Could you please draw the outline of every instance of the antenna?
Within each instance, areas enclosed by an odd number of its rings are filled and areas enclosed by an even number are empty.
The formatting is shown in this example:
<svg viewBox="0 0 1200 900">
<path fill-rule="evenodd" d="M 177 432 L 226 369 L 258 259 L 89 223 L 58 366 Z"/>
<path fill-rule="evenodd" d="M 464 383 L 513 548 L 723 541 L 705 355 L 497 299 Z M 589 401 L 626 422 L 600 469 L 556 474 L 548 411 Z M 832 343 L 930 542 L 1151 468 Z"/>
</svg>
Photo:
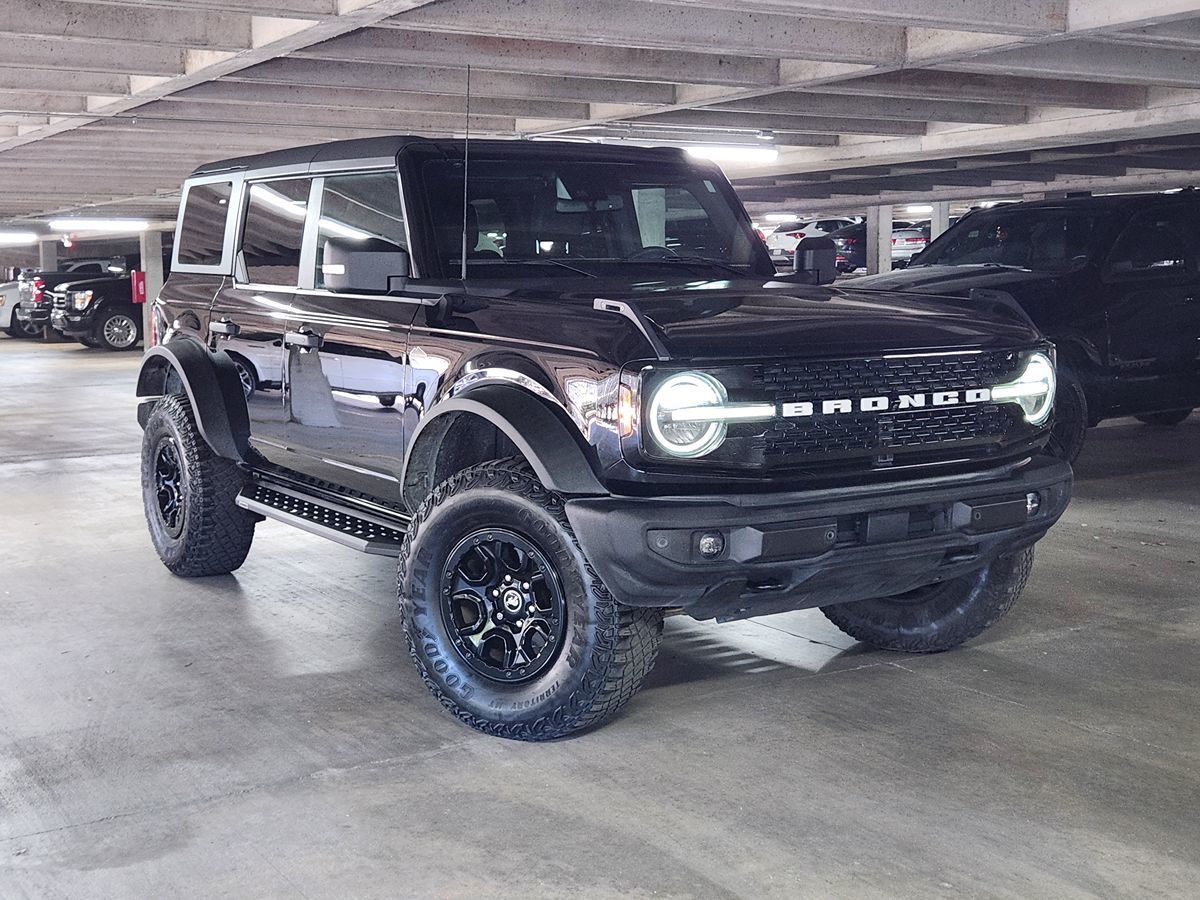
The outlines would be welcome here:
<svg viewBox="0 0 1200 900">
<path fill-rule="evenodd" d="M 461 280 L 465 282 L 467 277 L 468 239 L 467 231 L 468 227 L 468 184 L 469 162 L 470 118 L 470 105 L 471 95 L 470 90 L 471 68 L 468 64 L 466 70 L 466 88 L 464 144 L 463 190 L 461 268 Z"/>
</svg>

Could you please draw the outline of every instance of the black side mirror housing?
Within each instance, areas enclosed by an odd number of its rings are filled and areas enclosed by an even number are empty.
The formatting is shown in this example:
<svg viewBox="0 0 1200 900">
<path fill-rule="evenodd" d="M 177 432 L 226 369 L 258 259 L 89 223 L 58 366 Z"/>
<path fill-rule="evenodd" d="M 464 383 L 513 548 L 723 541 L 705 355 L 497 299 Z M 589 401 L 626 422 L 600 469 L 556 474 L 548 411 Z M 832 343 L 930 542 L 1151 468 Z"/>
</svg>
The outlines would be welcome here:
<svg viewBox="0 0 1200 900">
<path fill-rule="evenodd" d="M 793 280 L 799 283 L 822 285 L 833 283 L 837 277 L 836 257 L 837 252 L 835 243 L 829 237 L 809 237 L 801 240 L 796 246 L 793 262 Z"/>
<path fill-rule="evenodd" d="M 363 240 L 327 239 L 324 244 L 321 267 L 324 287 L 335 292 L 386 294 L 393 290 L 402 289 L 410 271 L 410 256 L 403 248 L 384 240 L 372 238 Z"/>
</svg>

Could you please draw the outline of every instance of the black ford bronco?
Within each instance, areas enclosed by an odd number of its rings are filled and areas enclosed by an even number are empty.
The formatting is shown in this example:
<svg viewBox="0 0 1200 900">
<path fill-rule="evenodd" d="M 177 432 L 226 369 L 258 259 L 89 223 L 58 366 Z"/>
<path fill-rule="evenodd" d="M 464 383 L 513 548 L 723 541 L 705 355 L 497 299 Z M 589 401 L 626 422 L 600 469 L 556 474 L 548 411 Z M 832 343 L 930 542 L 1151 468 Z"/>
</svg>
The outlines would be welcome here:
<svg viewBox="0 0 1200 900">
<path fill-rule="evenodd" d="M 1087 428 L 1109 417 L 1134 416 L 1153 426 L 1173 426 L 1183 421 L 1200 403 L 1200 195 L 1190 189 L 1178 193 L 1079 197 L 1016 204 L 974 212 L 943 234 L 901 272 L 872 276 L 857 283 L 855 288 L 967 297 L 974 290 L 1001 290 L 1012 296 L 1056 347 L 1059 367 L 1055 419 L 1049 450 L 1072 462 L 1082 449 Z"/>
<path fill-rule="evenodd" d="M 829 288 L 834 254 L 819 244 L 799 247 L 796 273 L 779 275 L 720 169 L 674 150 L 543 142 L 486 142 L 379 137 L 208 164 L 185 182 L 171 276 L 153 307 L 154 338 L 139 375 L 143 498 L 153 544 L 167 567 L 183 577 L 229 573 L 246 559 L 257 521 L 272 518 L 369 553 L 397 556 L 400 605 L 411 653 L 428 687 L 459 719 L 490 734 L 536 741 L 564 735 L 609 719 L 636 691 L 655 661 L 666 612 L 723 620 L 817 606 L 845 632 L 876 647 L 913 652 L 943 651 L 975 636 L 1011 608 L 1029 576 L 1034 544 L 1064 511 L 1072 487 L 1069 464 L 1045 455 L 1055 389 L 1054 351 L 1012 302 L 902 297 Z"/>
</svg>

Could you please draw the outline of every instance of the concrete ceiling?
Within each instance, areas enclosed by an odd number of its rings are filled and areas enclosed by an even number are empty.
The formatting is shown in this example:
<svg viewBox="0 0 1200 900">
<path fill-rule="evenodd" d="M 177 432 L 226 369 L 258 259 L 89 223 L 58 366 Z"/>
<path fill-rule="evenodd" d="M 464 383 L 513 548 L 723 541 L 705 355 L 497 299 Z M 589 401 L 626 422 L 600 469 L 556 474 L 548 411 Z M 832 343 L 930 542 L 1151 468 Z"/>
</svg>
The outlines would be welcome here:
<svg viewBox="0 0 1200 900">
<path fill-rule="evenodd" d="M 487 0 L 5 0 L 0 6 L 0 219 L 37 219 L 72 211 L 172 218 L 179 182 L 195 165 L 214 158 L 317 141 L 387 133 L 462 134 L 466 63 L 472 64 L 472 133 L 531 136 L 556 134 L 617 140 L 740 143 L 780 148 L 773 164 L 730 169 L 753 204 L 817 209 L 887 201 L 1009 195 L 1037 188 L 1170 186 L 1200 179 L 1200 0 Z"/>
</svg>

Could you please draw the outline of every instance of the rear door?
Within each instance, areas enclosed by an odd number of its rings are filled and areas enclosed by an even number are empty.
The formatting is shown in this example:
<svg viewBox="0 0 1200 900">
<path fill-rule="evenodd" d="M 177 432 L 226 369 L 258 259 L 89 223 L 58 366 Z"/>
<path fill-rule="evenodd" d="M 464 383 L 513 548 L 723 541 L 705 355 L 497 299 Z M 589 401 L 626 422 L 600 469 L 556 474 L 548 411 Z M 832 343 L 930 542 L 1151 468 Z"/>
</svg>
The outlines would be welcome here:
<svg viewBox="0 0 1200 900">
<path fill-rule="evenodd" d="M 1114 399 L 1120 408 L 1135 411 L 1162 409 L 1194 402 L 1200 368 L 1200 235 L 1193 220 L 1181 206 L 1146 211 L 1133 217 L 1114 245 L 1106 263 L 1104 279 L 1108 295 L 1109 367 L 1114 376 Z"/>
<path fill-rule="evenodd" d="M 418 308 L 415 301 L 381 291 L 331 289 L 325 276 L 344 275 L 342 264 L 331 261 L 338 247 L 360 253 L 379 253 L 381 260 L 409 246 L 398 173 L 393 169 L 321 176 L 315 179 L 300 289 L 291 300 L 283 349 L 287 387 L 285 443 L 304 459 L 301 465 L 313 475 L 390 502 L 400 502 L 400 474 L 405 445 L 406 355 L 408 330 Z"/>
<path fill-rule="evenodd" d="M 287 444 L 289 412 L 286 403 L 283 343 L 289 314 L 299 285 L 304 232 L 311 188 L 310 177 L 293 177 L 247 182 L 243 194 L 234 278 L 225 281 L 212 304 L 209 327 L 211 349 L 227 351 L 242 370 L 250 422 L 250 444 L 268 460 L 290 469 L 304 469 Z"/>
</svg>

